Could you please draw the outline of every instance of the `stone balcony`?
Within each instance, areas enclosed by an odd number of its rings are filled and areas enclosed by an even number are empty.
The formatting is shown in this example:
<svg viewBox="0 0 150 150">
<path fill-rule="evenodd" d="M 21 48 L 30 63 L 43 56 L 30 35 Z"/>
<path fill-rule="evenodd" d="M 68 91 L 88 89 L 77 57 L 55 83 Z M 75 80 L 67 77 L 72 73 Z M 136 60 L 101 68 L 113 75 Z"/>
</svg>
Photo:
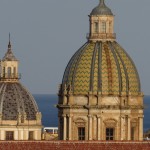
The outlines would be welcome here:
<svg viewBox="0 0 150 150">
<path fill-rule="evenodd" d="M 21 74 L 19 73 L 15 74 L 13 73 L 9 74 L 5 73 L 6 74 L 0 74 L 0 80 L 14 79 L 21 79 Z"/>
<path fill-rule="evenodd" d="M 116 38 L 116 34 L 114 33 L 87 33 L 86 38 L 89 40 L 101 40 L 110 39 L 115 40 Z"/>
</svg>

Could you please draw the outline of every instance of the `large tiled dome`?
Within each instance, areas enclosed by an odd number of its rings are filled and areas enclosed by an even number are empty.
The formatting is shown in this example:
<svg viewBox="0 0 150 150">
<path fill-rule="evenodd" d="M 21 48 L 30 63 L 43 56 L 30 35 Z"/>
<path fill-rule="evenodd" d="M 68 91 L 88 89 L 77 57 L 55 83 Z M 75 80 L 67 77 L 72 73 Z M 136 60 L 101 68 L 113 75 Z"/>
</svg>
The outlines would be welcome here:
<svg viewBox="0 0 150 150">
<path fill-rule="evenodd" d="M 115 41 L 111 42 L 111 41 L 104 42 L 100 41 L 96 42 L 88 42 L 77 51 L 71 59 L 66 68 L 63 79 L 63 87 L 71 87 L 73 93 L 76 94 L 88 94 L 88 92 L 91 92 L 95 93 L 100 92 L 103 94 L 110 95 L 126 95 L 130 94 L 134 95 L 138 95 L 140 91 L 140 82 L 138 73 L 134 64 L 132 60 L 123 48 Z"/>
</svg>

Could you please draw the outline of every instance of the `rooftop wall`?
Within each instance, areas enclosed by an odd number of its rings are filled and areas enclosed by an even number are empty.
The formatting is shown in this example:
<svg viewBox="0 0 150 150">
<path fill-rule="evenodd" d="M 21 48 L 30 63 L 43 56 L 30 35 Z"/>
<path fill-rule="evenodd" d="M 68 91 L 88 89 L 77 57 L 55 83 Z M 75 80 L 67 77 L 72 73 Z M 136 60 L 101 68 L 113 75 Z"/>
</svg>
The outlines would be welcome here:
<svg viewBox="0 0 150 150">
<path fill-rule="evenodd" d="M 0 150 L 150 150 L 150 143 L 149 141 L 141 142 L 135 141 L 137 142 L 122 141 L 124 142 L 118 141 L 109 142 L 103 141 L 1 141 L 0 144 Z"/>
</svg>

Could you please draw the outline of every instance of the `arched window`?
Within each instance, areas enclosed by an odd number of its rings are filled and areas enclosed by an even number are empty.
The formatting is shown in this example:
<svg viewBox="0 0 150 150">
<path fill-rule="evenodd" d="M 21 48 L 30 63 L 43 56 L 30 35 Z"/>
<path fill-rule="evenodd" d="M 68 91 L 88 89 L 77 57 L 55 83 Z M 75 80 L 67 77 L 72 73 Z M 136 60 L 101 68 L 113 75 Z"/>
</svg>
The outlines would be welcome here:
<svg viewBox="0 0 150 150">
<path fill-rule="evenodd" d="M 109 22 L 109 31 L 111 34 L 112 30 L 112 22 Z"/>
<path fill-rule="evenodd" d="M 7 70 L 8 77 L 11 77 L 11 67 L 8 67 Z"/>
<path fill-rule="evenodd" d="M 3 76 L 4 78 L 6 74 L 6 70 L 4 66 L 3 68 Z"/>
<path fill-rule="evenodd" d="M 99 25 L 97 21 L 96 23 L 95 21 L 94 26 L 95 33 L 98 33 L 99 31 Z"/>
<path fill-rule="evenodd" d="M 13 76 L 16 77 L 16 67 L 14 67 L 13 70 Z"/>
<path fill-rule="evenodd" d="M 101 24 L 101 31 L 102 33 L 106 33 L 106 22 L 103 21 Z"/>
</svg>

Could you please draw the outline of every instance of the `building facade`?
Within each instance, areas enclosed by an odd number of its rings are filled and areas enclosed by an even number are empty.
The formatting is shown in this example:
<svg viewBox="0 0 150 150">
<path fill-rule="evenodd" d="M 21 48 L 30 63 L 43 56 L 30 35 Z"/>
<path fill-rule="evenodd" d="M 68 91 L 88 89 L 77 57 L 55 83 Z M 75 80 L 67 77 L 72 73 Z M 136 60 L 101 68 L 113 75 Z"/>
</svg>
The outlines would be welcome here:
<svg viewBox="0 0 150 150">
<path fill-rule="evenodd" d="M 3 59 L 0 62 L 0 140 L 41 140 L 41 131 L 42 127 L 41 120 L 41 114 L 38 109 L 37 105 L 33 97 L 29 92 L 18 80 L 22 77 L 21 76 L 18 72 L 18 61 L 14 55 L 11 48 L 11 44 L 9 40 L 8 49 Z"/>
<path fill-rule="evenodd" d="M 140 81 L 138 73 L 134 63 L 127 53 L 116 41 L 116 35 L 114 32 L 114 16 L 110 8 L 107 7 L 104 0 L 101 0 L 98 6 L 94 8 L 89 16 L 90 20 L 90 32 L 87 36 L 87 41 L 72 57 L 68 64 L 64 73 L 63 79 L 59 89 L 59 101 L 57 106 L 59 111 L 58 113 L 59 121 L 59 139 L 62 140 L 143 140 L 143 93 L 141 92 Z"/>
</svg>

